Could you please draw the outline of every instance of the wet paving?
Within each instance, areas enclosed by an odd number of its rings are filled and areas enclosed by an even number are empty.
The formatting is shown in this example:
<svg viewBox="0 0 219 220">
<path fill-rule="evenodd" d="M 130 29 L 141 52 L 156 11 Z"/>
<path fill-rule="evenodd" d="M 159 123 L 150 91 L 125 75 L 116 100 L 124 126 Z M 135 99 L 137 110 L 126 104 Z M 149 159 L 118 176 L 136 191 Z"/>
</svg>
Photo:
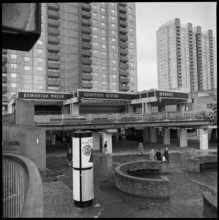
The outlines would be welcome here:
<svg viewBox="0 0 219 220">
<path fill-rule="evenodd" d="M 90 207 L 77 209 L 77 215 L 81 217 L 116 218 L 114 217 L 123 218 L 203 218 L 203 197 L 202 193 L 217 188 L 217 170 L 206 170 L 198 174 L 192 174 L 187 171 L 187 159 L 194 154 L 186 152 L 170 153 L 170 164 L 163 163 L 161 169 L 161 173 L 169 178 L 170 184 L 170 199 L 151 199 L 140 197 L 123 192 L 116 188 L 114 181 L 114 170 L 116 166 L 122 163 L 141 160 L 144 159 L 149 159 L 149 155 L 125 155 L 117 156 L 94 154 L 94 196 L 93 205 Z M 63 156 L 51 156 L 47 158 L 47 172 L 42 174 L 43 183 L 49 182 L 60 181 L 72 190 L 72 168 L 67 165 L 66 158 Z"/>
</svg>

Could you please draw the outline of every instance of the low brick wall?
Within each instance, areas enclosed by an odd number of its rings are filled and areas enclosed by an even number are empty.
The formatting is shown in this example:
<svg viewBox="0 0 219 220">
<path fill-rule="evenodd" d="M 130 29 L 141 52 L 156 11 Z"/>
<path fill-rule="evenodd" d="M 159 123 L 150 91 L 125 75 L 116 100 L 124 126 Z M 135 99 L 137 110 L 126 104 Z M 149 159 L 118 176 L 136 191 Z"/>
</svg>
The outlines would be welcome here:
<svg viewBox="0 0 219 220">
<path fill-rule="evenodd" d="M 192 172 L 200 172 L 200 166 L 203 165 L 203 166 L 201 167 L 205 168 L 205 166 L 204 165 L 205 164 L 209 166 L 207 166 L 206 165 L 206 169 L 208 167 L 210 167 L 209 165 L 213 165 L 211 166 L 213 169 L 213 167 L 216 168 L 217 166 L 217 156 L 215 155 L 203 155 L 201 156 L 196 156 L 188 159 L 188 170 Z"/>
<path fill-rule="evenodd" d="M 203 213 L 204 217 L 211 218 L 216 218 L 218 217 L 217 210 L 217 196 L 216 192 L 215 195 L 209 192 L 203 192 Z"/>
<path fill-rule="evenodd" d="M 143 161 L 138 161 L 125 163 L 120 165 L 115 168 L 115 183 L 116 187 L 125 192 L 126 192 L 140 196 L 144 197 L 153 198 L 168 198 L 170 195 L 170 190 L 169 181 L 167 177 L 163 176 L 162 175 L 160 179 L 155 179 L 145 178 L 135 177 L 127 174 L 127 170 L 130 169 L 136 169 L 134 168 L 145 169 L 153 169 L 160 168 L 160 162 L 156 161 L 150 161 L 145 160 Z"/>
</svg>

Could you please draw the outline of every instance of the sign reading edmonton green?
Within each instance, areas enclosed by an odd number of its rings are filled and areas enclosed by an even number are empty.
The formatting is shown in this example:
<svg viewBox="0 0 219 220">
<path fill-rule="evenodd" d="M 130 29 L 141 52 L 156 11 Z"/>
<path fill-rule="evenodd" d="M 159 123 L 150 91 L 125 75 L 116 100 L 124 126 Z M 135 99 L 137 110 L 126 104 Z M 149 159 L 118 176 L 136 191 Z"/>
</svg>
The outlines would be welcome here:
<svg viewBox="0 0 219 220">
<path fill-rule="evenodd" d="M 73 97 L 72 96 L 71 94 L 54 93 L 42 93 L 26 92 L 18 92 L 18 98 L 25 99 L 45 99 L 49 100 L 47 99 L 54 100 L 66 100 Z"/>
</svg>

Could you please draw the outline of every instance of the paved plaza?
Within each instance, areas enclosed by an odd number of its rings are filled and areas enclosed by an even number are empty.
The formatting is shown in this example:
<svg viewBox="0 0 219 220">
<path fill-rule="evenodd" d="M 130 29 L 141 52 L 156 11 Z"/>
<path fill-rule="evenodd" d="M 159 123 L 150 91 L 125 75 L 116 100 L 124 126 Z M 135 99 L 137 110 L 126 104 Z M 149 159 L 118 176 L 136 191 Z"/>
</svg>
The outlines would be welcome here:
<svg viewBox="0 0 219 220">
<path fill-rule="evenodd" d="M 203 198 L 202 193 L 205 191 L 211 192 L 217 188 L 217 170 L 206 170 L 200 174 L 189 173 L 187 170 L 187 159 L 191 156 L 207 154 L 215 154 L 217 151 L 217 143 L 209 143 L 209 150 L 205 151 L 199 150 L 199 140 L 190 138 L 188 142 L 190 146 L 183 148 L 178 147 L 178 140 L 171 140 L 171 145 L 168 145 L 170 156 L 170 164 L 163 163 L 161 169 L 168 171 L 166 175 L 170 182 L 170 199 L 150 199 L 136 196 L 125 193 L 116 188 L 114 181 L 114 170 L 117 165 L 126 162 L 145 159 L 149 159 L 149 154 L 151 150 L 160 148 L 163 153 L 165 147 L 160 143 L 149 144 L 144 142 L 144 155 L 138 154 L 137 149 L 139 142 L 133 141 L 116 142 L 113 147 L 113 154 L 109 155 L 104 155 L 99 151 L 94 151 L 94 198 L 92 207 L 82 208 L 76 207 L 73 200 L 72 190 L 72 168 L 67 165 L 66 158 L 66 148 L 56 147 L 51 151 L 47 152 L 47 169 L 41 173 L 43 183 L 44 199 L 44 217 L 98 218 L 182 218 L 199 218 L 203 217 Z"/>
</svg>

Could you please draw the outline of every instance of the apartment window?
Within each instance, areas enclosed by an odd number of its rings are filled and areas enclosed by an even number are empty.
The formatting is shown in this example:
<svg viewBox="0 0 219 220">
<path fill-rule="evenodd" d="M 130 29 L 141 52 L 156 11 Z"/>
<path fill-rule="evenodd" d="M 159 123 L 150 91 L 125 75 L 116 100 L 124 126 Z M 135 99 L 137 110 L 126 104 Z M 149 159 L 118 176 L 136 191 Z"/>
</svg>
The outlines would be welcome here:
<svg viewBox="0 0 219 220">
<path fill-rule="evenodd" d="M 15 87 L 13 88 L 17 87 L 17 84 L 16 83 L 11 83 L 11 87 Z"/>
<path fill-rule="evenodd" d="M 11 58 L 16 59 L 17 57 L 17 55 L 13 54 L 11 54 Z"/>
<path fill-rule="evenodd" d="M 17 69 L 15 68 L 17 68 L 17 64 L 11 64 L 11 68 Z"/>
<path fill-rule="evenodd" d="M 111 6 L 115 6 L 115 3 L 111 3 Z"/>
<path fill-rule="evenodd" d="M 43 59 L 41 58 L 37 58 L 37 62 L 43 62 Z"/>
<path fill-rule="evenodd" d="M 131 15 L 129 15 L 129 19 L 132 20 L 133 18 L 133 16 Z"/>
<path fill-rule="evenodd" d="M 134 63 L 130 63 L 130 67 L 134 67 Z"/>
<path fill-rule="evenodd" d="M 30 57 L 24 57 L 24 61 L 30 61 Z"/>
<path fill-rule="evenodd" d="M 30 70 L 30 66 L 24 66 L 24 70 Z"/>
<path fill-rule="evenodd" d="M 97 28 L 95 27 L 93 27 L 93 31 L 96 32 L 97 32 Z"/>
<path fill-rule="evenodd" d="M 92 20 L 93 25 L 96 25 L 97 24 L 97 20 L 93 19 L 95 20 Z"/>
<path fill-rule="evenodd" d="M 106 72 L 106 67 L 102 67 L 102 71 L 105 72 Z"/>
<path fill-rule="evenodd" d="M 105 27 L 105 23 L 101 22 L 101 26 Z"/>
<path fill-rule="evenodd" d="M 106 52 L 102 52 L 102 57 L 106 57 Z"/>
<path fill-rule="evenodd" d="M 106 38 L 105 37 L 101 37 L 101 40 L 105 42 L 106 40 Z"/>
<path fill-rule="evenodd" d="M 112 23 L 112 28 L 115 28 L 115 24 Z"/>
<path fill-rule="evenodd" d="M 116 75 L 113 75 L 113 79 L 116 79 Z"/>
<path fill-rule="evenodd" d="M 104 77 L 102 78 L 106 78 L 106 74 L 101 75 Z"/>
<path fill-rule="evenodd" d="M 39 40 L 36 42 L 40 45 L 42 45 L 44 43 L 40 40 Z"/>
<path fill-rule="evenodd" d="M 13 73 L 11 73 L 11 77 L 14 78 L 18 77 L 17 76 L 17 74 Z"/>
<path fill-rule="evenodd" d="M 105 12 L 105 9 L 103 8 L 101 8 L 101 12 Z"/>
<path fill-rule="evenodd" d="M 97 39 L 97 35 L 94 34 L 93 37 L 96 41 Z"/>
<path fill-rule="evenodd" d="M 95 12 L 93 12 L 92 16 L 95 17 L 97 17 L 97 13 Z"/>
<path fill-rule="evenodd" d="M 112 64 L 116 64 L 116 60 L 112 60 Z"/>
<path fill-rule="evenodd" d="M 106 45 L 104 44 L 102 44 L 102 48 L 105 49 L 106 47 Z"/>
<path fill-rule="evenodd" d="M 37 87 L 36 85 L 37 89 L 42 90 L 43 89 L 43 85 L 37 85 Z"/>
<path fill-rule="evenodd" d="M 116 46 L 114 45 L 112 45 L 112 49 L 115 50 L 116 48 Z"/>
<path fill-rule="evenodd" d="M 134 77 L 132 76 L 130 77 L 131 81 L 134 81 Z"/>
<path fill-rule="evenodd" d="M 106 18 L 103 14 L 101 17 L 101 19 L 105 19 Z"/>
<path fill-rule="evenodd" d="M 112 38 L 112 42 L 115 42 L 116 41 L 115 38 Z"/>
<path fill-rule="evenodd" d="M 113 8 L 111 11 L 114 15 L 115 11 Z"/>
<path fill-rule="evenodd" d="M 112 16 L 112 20 L 115 21 L 115 18 L 116 17 Z"/>
<path fill-rule="evenodd" d="M 37 71 L 42 71 L 44 69 L 41 67 L 37 67 Z"/>
<path fill-rule="evenodd" d="M 133 42 L 129 42 L 129 46 L 132 47 L 133 47 Z"/>
<path fill-rule="evenodd" d="M 98 47 L 98 43 L 97 42 L 93 42 L 93 45 L 96 47 Z"/>
<path fill-rule="evenodd" d="M 113 31 L 111 31 L 112 35 L 115 35 L 115 31 L 111 30 Z"/>
<path fill-rule="evenodd" d="M 106 34 L 106 31 L 102 29 L 101 28 L 101 33 L 104 34 Z"/>
<path fill-rule="evenodd" d="M 133 33 L 133 29 L 131 28 L 129 28 L 129 30 L 132 34 Z"/>
</svg>

